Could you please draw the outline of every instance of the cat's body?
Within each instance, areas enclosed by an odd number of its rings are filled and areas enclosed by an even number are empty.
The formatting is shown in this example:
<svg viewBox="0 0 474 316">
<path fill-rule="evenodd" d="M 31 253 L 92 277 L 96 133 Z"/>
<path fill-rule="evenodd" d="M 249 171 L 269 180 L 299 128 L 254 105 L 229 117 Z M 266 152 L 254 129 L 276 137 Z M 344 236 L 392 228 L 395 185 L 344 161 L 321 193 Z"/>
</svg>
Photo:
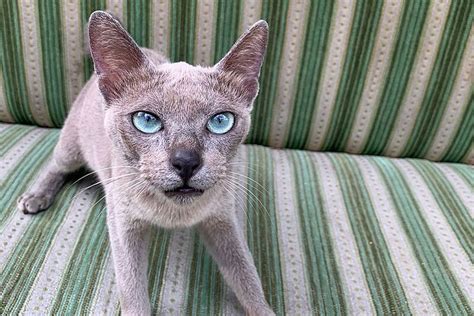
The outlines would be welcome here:
<svg viewBox="0 0 474 316">
<path fill-rule="evenodd" d="M 266 45 L 267 27 L 265 22 L 259 22 L 240 39 L 228 55 L 216 66 L 208 68 L 196 67 L 183 63 L 169 63 L 164 57 L 153 51 L 139 48 L 115 19 L 107 13 L 97 12 L 91 15 L 89 31 L 91 48 L 97 74 L 89 80 L 72 106 L 51 161 L 35 187 L 20 197 L 18 203 L 20 210 L 33 215 L 50 206 L 68 174 L 85 165 L 96 173 L 104 188 L 107 207 L 107 222 L 122 310 L 123 314 L 144 315 L 151 313 L 147 287 L 147 259 L 150 225 L 156 225 L 168 228 L 195 226 L 218 265 L 226 280 L 236 294 L 247 313 L 257 315 L 273 314 L 266 302 L 254 264 L 231 207 L 234 157 L 238 147 L 248 132 L 251 106 L 258 90 L 257 80 Z M 233 125 L 230 130 L 222 134 L 219 129 L 230 117 Z M 147 129 L 153 124 L 160 128 L 149 133 Z"/>
</svg>

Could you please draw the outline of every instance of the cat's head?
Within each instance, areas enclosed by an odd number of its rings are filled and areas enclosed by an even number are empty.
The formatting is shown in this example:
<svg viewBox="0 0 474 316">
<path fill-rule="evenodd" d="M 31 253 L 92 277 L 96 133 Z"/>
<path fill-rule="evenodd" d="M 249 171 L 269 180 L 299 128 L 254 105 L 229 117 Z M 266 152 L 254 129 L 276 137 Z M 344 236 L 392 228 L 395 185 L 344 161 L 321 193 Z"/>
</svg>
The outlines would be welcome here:
<svg viewBox="0 0 474 316">
<path fill-rule="evenodd" d="M 192 66 L 186 63 L 163 63 L 149 51 L 140 48 L 115 18 L 106 12 L 97 11 L 92 14 L 89 23 L 89 37 L 91 52 L 101 92 L 106 102 L 105 125 L 107 133 L 114 143 L 114 153 L 122 155 L 127 162 L 140 170 L 141 177 L 147 181 L 148 191 L 165 197 L 179 205 L 189 205 L 209 197 L 207 192 L 224 185 L 230 162 L 249 131 L 251 109 L 258 92 L 258 79 L 267 44 L 268 27 L 265 21 L 258 21 L 242 36 L 225 56 L 213 67 Z"/>
</svg>

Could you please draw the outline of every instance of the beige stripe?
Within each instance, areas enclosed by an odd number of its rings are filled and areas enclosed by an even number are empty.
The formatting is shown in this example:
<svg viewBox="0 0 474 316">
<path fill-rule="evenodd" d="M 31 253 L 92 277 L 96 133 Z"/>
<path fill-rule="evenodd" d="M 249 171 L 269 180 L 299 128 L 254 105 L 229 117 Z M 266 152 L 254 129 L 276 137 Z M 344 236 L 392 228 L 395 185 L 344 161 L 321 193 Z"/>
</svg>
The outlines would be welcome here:
<svg viewBox="0 0 474 316">
<path fill-rule="evenodd" d="M 20 0 L 20 9 L 19 13 L 20 17 L 20 24 L 22 36 L 23 58 L 25 65 L 25 72 L 29 103 L 31 112 L 35 121 L 42 126 L 53 126 L 48 113 L 44 92 L 42 72 L 42 64 L 41 47 L 38 20 L 37 13 L 36 2 L 32 0 Z"/>
<path fill-rule="evenodd" d="M 372 122 L 376 114 L 376 108 L 380 100 L 386 80 L 386 76 L 389 69 L 393 52 L 397 39 L 397 34 L 402 17 L 402 10 L 404 6 L 404 1 L 394 0 L 390 0 L 383 5 L 382 13 L 377 32 L 376 40 L 369 66 L 368 71 L 361 98 L 357 108 L 357 112 L 348 141 L 346 145 L 346 150 L 351 153 L 359 153 L 363 150 L 372 126 Z"/>
<path fill-rule="evenodd" d="M 197 3 L 196 22 L 195 39 L 195 56 L 194 63 L 198 65 L 209 66 L 211 65 L 213 57 L 213 53 L 212 46 L 214 35 L 215 11 L 215 7 L 218 1 L 212 1 L 198 0 Z"/>
<path fill-rule="evenodd" d="M 0 186 L 10 173 L 17 165 L 25 154 L 44 136 L 49 132 L 45 129 L 36 128 L 27 134 L 12 147 L 10 149 L 0 160 Z"/>
<path fill-rule="evenodd" d="M 240 33 L 241 33 L 245 32 L 248 28 L 261 18 L 262 2 L 262 0 L 247 0 L 242 2 L 241 25 Z"/>
<path fill-rule="evenodd" d="M 9 129 L 11 127 L 13 127 L 13 125 L 0 123 L 0 132 L 4 132 L 2 131 Z"/>
<path fill-rule="evenodd" d="M 4 82 L 2 69 L 0 67 L 0 122 L 8 122 L 12 123 L 14 121 L 9 112 L 7 104 L 5 91 L 4 88 Z"/>
<path fill-rule="evenodd" d="M 152 36 L 151 42 L 151 47 L 164 55 L 168 58 L 169 54 L 169 32 L 170 0 L 160 0 L 151 2 L 152 4 L 152 11 L 153 29 L 151 30 Z"/>
<path fill-rule="evenodd" d="M 425 280 L 421 269 L 415 255 L 414 250 L 411 246 L 408 238 L 405 233 L 399 218 L 391 196 L 383 180 L 375 167 L 370 162 L 370 160 L 364 157 L 357 157 L 355 159 L 363 176 L 365 185 L 369 193 L 370 199 L 373 204 L 377 219 L 384 236 L 391 257 L 402 285 L 411 310 L 427 315 L 434 315 L 438 312 Z"/>
<path fill-rule="evenodd" d="M 111 315 L 115 313 L 115 307 L 119 304 L 119 300 L 117 290 L 115 283 L 115 276 L 113 266 L 112 258 L 109 251 L 103 267 L 104 271 L 99 285 L 96 286 L 96 294 L 94 298 L 94 302 L 92 305 L 91 315 Z"/>
<path fill-rule="evenodd" d="M 455 172 L 448 165 L 444 164 L 436 163 L 438 164 L 434 164 L 437 168 L 441 170 L 441 171 L 448 180 L 454 189 L 461 200 L 463 204 L 468 210 L 471 217 L 474 218 L 474 189 L 472 186 L 468 186 L 466 182 Z"/>
<path fill-rule="evenodd" d="M 474 27 L 473 27 L 470 34 L 463 58 L 461 62 L 451 95 L 446 109 L 442 117 L 442 120 L 438 129 L 435 137 L 427 154 L 428 159 L 435 160 L 440 160 L 445 154 L 457 133 L 461 122 L 468 106 L 470 106 L 470 99 L 472 91 L 474 59 Z"/>
<path fill-rule="evenodd" d="M 28 298 L 22 309 L 22 314 L 29 315 L 38 311 L 48 314 L 50 313 L 64 274 L 67 267 L 70 262 L 76 259 L 71 257 L 73 253 L 78 239 L 83 229 L 88 216 L 97 216 L 97 214 L 90 212 L 89 208 L 93 203 L 96 193 L 94 189 L 90 189 L 83 192 L 79 191 L 67 210 L 64 219 L 55 235 L 41 268 L 36 277 L 34 285 L 30 290 Z M 87 186 L 83 183 L 77 187 L 81 191 Z M 28 217 L 28 221 L 22 221 L 28 223 L 37 218 L 32 217 Z M 49 291 L 44 291 L 45 287 Z"/>
<path fill-rule="evenodd" d="M 432 72 L 439 46 L 441 42 L 444 28 L 449 11 L 450 1 L 439 1 L 431 3 L 425 24 L 416 59 L 409 81 L 394 127 L 391 133 L 390 140 L 383 154 L 390 156 L 400 156 L 404 149 L 414 126 L 417 117 L 429 82 L 431 78 Z"/>
<path fill-rule="evenodd" d="M 189 274 L 193 252 L 193 242 L 190 230 L 175 230 L 172 234 L 166 262 L 166 269 L 164 275 L 164 283 L 162 289 L 160 305 L 161 309 L 159 314 L 164 315 L 169 315 L 167 314 L 178 315 L 184 313 L 185 309 L 185 305 L 187 298 L 185 294 L 187 291 L 189 278 Z"/>
<path fill-rule="evenodd" d="M 274 106 L 271 131 L 270 145 L 279 148 L 283 147 L 285 138 L 289 124 L 290 113 L 294 102 L 294 93 L 300 58 L 304 45 L 305 29 L 307 21 L 310 4 L 310 0 L 299 0 L 290 3 L 286 20 L 287 25 L 286 29 L 279 74 L 278 83 L 278 91 Z"/>
<path fill-rule="evenodd" d="M 63 16 L 62 20 L 63 26 L 66 32 L 63 32 L 65 53 L 64 62 L 66 73 L 66 81 L 68 97 L 68 107 L 70 107 L 79 93 L 85 80 L 83 71 L 85 50 L 84 46 L 83 37 L 80 19 L 80 8 L 81 8 L 79 0 L 69 0 L 62 3 Z"/>
<path fill-rule="evenodd" d="M 29 216 L 25 216 L 21 211 L 16 210 L 12 213 L 11 213 L 2 226 L 0 226 L 0 239 L 2 242 L 2 246 L 0 249 L 0 271 L 2 271 L 4 266 L 7 262 L 11 253 L 14 249 L 17 243 L 20 239 L 27 227 L 30 222 L 32 221 L 33 217 Z M 31 187 L 35 185 L 38 180 L 32 178 L 25 181 L 26 182 L 31 182 L 27 187 Z M 40 167 L 44 169 L 44 166 Z"/>
<path fill-rule="evenodd" d="M 291 169 L 286 155 L 284 151 L 276 150 L 272 150 L 272 159 L 274 163 L 274 174 L 278 176 L 278 180 L 274 182 L 275 186 L 275 196 L 278 231 L 279 244 L 281 256 L 282 273 L 284 287 L 285 311 L 286 315 L 302 315 L 311 314 L 312 310 L 309 301 L 309 289 L 306 287 L 308 283 L 305 277 L 305 264 L 302 247 L 300 220 L 298 214 L 298 210 L 295 198 L 293 173 Z"/>
<path fill-rule="evenodd" d="M 320 150 L 326 135 L 337 96 L 338 87 L 343 70 L 344 63 L 350 36 L 352 23 L 355 10 L 354 9 L 356 2 L 348 0 L 338 0 L 335 5 L 336 15 L 332 18 L 332 22 L 327 51 L 328 52 L 322 73 L 322 79 L 320 84 L 316 102 L 314 105 L 315 110 L 313 114 L 311 130 L 306 148 L 312 150 Z"/>
<path fill-rule="evenodd" d="M 126 21 L 124 20 L 123 9 L 123 0 L 107 0 L 106 3 L 106 5 L 107 11 L 111 13 L 116 17 L 117 17 L 124 25 Z"/>
<path fill-rule="evenodd" d="M 457 281 L 467 298 L 472 302 L 474 290 L 474 266 L 461 246 L 450 226 L 435 200 L 429 188 L 415 168 L 406 160 L 400 159 L 392 160 L 397 166 L 405 179 L 417 202 L 420 207 L 421 214 L 430 228 L 431 233 L 437 241 L 440 250 L 449 263 L 451 270 Z"/>
<path fill-rule="evenodd" d="M 466 163 L 467 164 L 474 165 L 474 144 L 471 143 L 471 146 L 468 152 L 464 158 L 463 158 L 462 162 Z"/>
<path fill-rule="evenodd" d="M 345 299 L 348 304 L 348 314 L 359 315 L 374 315 L 375 312 L 371 296 L 357 248 L 358 249 L 348 216 L 340 186 L 338 182 L 336 171 L 331 163 L 327 154 L 313 154 L 312 157 L 314 164 L 321 179 L 324 208 L 331 230 L 332 239 L 334 243 L 334 248 L 337 264 L 345 294 Z"/>
</svg>

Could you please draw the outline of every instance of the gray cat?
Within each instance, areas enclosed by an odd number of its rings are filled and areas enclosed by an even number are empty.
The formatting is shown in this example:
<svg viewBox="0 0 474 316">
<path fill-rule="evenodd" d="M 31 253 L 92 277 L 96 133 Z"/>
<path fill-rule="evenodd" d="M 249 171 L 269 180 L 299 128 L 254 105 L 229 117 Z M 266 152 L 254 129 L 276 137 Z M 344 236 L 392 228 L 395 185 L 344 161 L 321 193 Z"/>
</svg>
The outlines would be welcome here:
<svg viewBox="0 0 474 316">
<path fill-rule="evenodd" d="M 273 315 L 264 295 L 254 263 L 230 205 L 232 198 L 226 181 L 238 148 L 248 133 L 253 102 L 258 92 L 258 79 L 267 44 L 268 26 L 265 21 L 256 22 L 236 43 L 223 59 L 213 67 L 192 66 L 186 63 L 171 63 L 158 53 L 139 47 L 116 19 L 106 12 L 97 11 L 92 14 L 89 21 L 89 41 L 96 72 L 84 87 L 71 108 L 52 158 L 37 185 L 18 199 L 18 208 L 28 214 L 35 214 L 49 207 L 64 182 L 65 176 L 85 165 L 97 173 L 105 192 L 107 211 L 107 221 L 122 313 L 130 315 L 147 315 L 151 312 L 147 284 L 147 265 L 150 225 L 172 228 L 196 226 L 225 279 L 236 294 L 246 313 L 252 315 Z"/>
</svg>

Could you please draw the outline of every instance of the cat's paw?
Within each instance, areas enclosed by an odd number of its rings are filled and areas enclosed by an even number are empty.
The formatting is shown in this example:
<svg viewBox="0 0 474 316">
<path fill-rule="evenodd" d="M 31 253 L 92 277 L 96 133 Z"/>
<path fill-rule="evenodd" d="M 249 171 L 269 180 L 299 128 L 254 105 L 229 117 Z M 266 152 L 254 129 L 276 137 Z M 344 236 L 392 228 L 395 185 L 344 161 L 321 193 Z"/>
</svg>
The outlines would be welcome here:
<svg viewBox="0 0 474 316">
<path fill-rule="evenodd" d="M 25 214 L 36 214 L 47 209 L 51 203 L 51 198 L 45 195 L 30 193 L 24 193 L 18 198 L 17 203 L 17 208 Z"/>
</svg>

